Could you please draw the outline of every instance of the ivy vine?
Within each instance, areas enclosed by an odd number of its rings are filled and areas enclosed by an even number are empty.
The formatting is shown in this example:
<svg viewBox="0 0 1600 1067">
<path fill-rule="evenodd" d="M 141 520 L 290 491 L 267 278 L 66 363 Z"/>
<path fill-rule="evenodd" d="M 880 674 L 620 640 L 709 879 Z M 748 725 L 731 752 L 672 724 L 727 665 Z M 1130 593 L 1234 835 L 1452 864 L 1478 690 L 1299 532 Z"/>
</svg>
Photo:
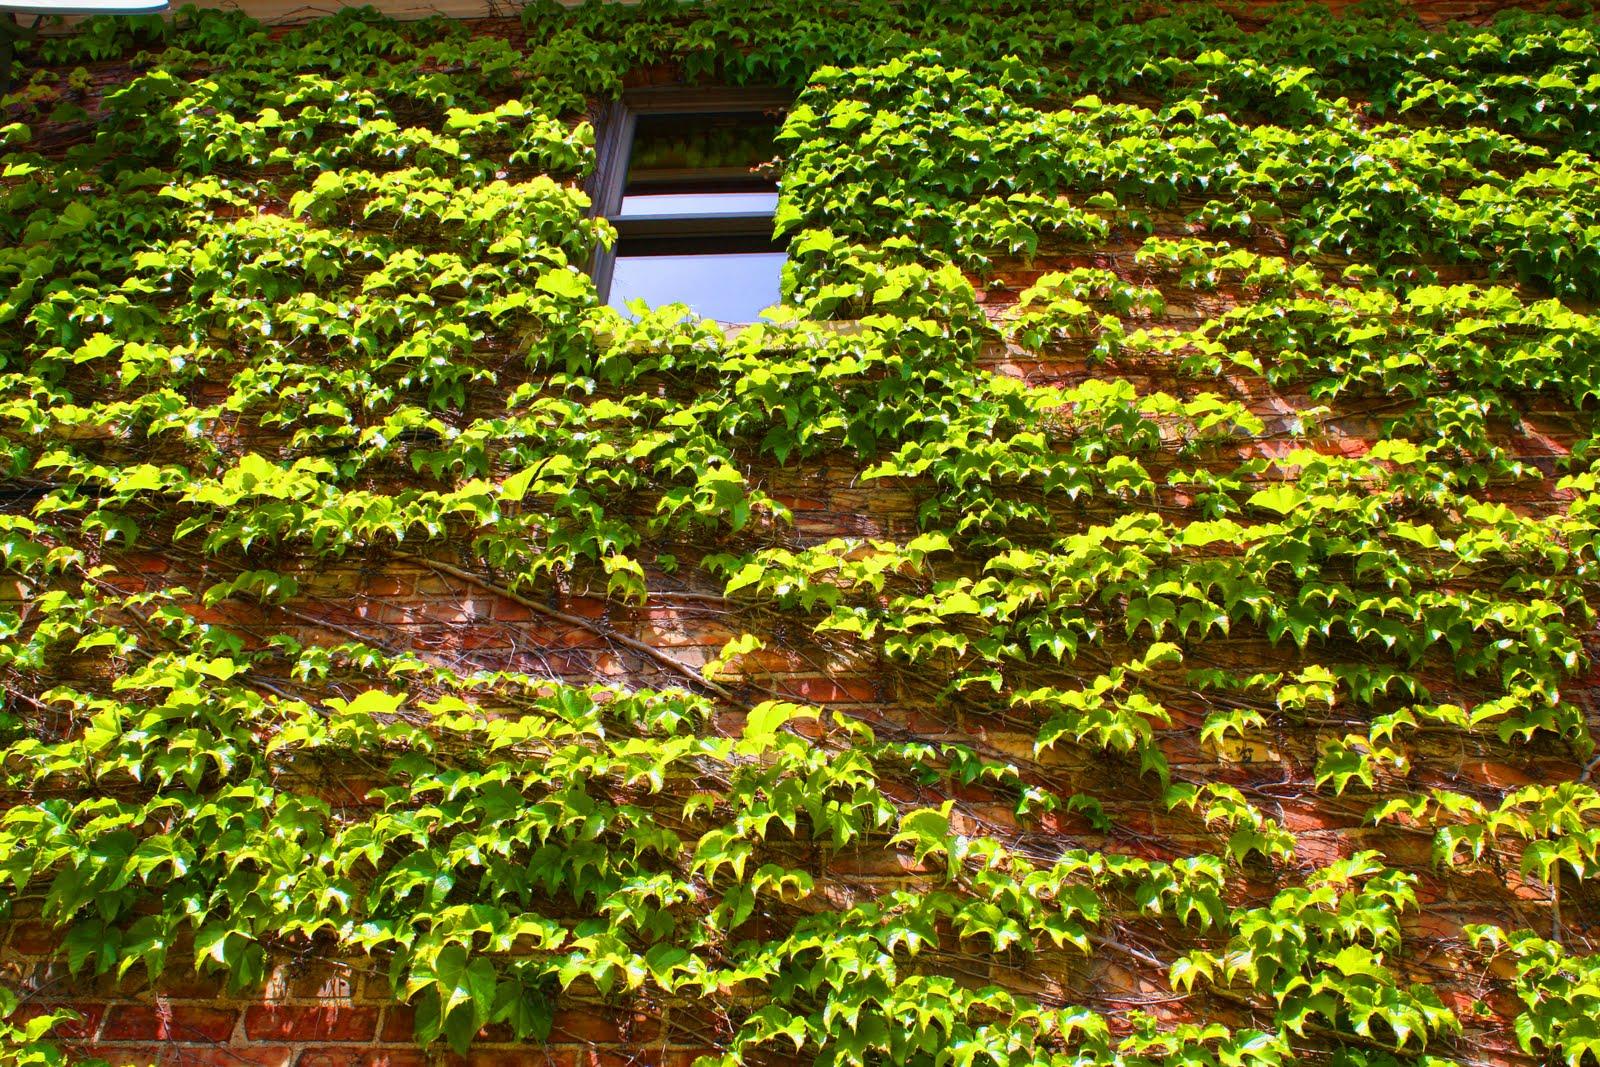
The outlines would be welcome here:
<svg viewBox="0 0 1600 1067">
<path fill-rule="evenodd" d="M 187 8 L 174 19 L 97 20 L 37 43 L 30 77 L 0 103 L 0 920 L 49 923 L 72 975 L 151 979 L 192 968 L 249 997 L 288 952 L 365 959 L 415 1012 L 417 1042 L 466 1049 L 489 1024 L 539 1043 L 563 1002 L 716 1005 L 717 1033 L 673 1032 L 711 1063 L 1075 1064 L 1476 1063 L 1508 1052 L 1594 1063 L 1600 807 L 1589 702 L 1599 559 L 1600 40 L 1592 10 L 1509 11 L 1476 25 L 1423 26 L 1402 6 L 1268 9 L 960 0 L 644 4 L 529 5 L 516 35 L 353 10 L 274 36 L 239 12 Z M 633 320 L 599 304 L 583 265 L 615 232 L 590 212 L 594 104 L 653 67 L 684 81 L 791 86 L 776 228 L 789 241 L 782 306 L 737 332 L 666 306 Z M 488 649 L 350 593 L 375 573 L 516 607 L 511 644 Z M 49 1032 L 66 1014 L 0 987 L 0 1056 L 26 1065 L 65 1062 Z M 873 679 L 873 700 L 810 701 L 792 683 L 808 659 L 834 680 Z M 717 641 L 707 663 L 652 640 L 647 622 L 676 612 Z M 813 490 L 860 516 L 808 515 Z M 1479 894 L 1455 909 L 1440 882 Z"/>
</svg>

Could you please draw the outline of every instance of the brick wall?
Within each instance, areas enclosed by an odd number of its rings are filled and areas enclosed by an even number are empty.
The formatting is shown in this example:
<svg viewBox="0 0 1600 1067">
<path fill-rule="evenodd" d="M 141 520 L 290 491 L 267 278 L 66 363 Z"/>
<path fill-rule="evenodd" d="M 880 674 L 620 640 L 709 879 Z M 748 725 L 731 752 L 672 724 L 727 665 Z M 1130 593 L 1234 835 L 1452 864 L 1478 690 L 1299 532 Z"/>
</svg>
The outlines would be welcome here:
<svg viewBox="0 0 1600 1067">
<path fill-rule="evenodd" d="M 465 1057 L 411 1043 L 412 1009 L 393 1002 L 385 974 L 311 952 L 277 962 L 259 999 L 224 995 L 218 978 L 188 975 L 177 965 L 156 986 L 69 977 L 56 958 L 57 935 L 20 904 L 1 928 L 0 968 L 32 993 L 31 1011 L 69 1004 L 84 1015 L 62 1032 L 77 1052 L 117 1064 L 409 1067 L 417 1064 L 686 1066 L 728 1035 L 717 1005 L 641 1003 L 631 1011 L 596 996 L 564 998 L 548 1047 L 520 1045 L 490 1029 Z M 656 665 L 593 631 L 551 620 L 507 597 L 421 566 L 373 568 L 356 562 L 308 576 L 300 608 L 324 626 L 308 624 L 303 637 L 330 626 L 371 637 L 374 633 L 459 666 L 512 668 L 573 678 L 671 685 L 675 679 Z M 1361 848 L 1379 848 L 1391 863 L 1425 871 L 1431 868 L 1431 834 L 1360 825 L 1365 802 L 1300 793 L 1274 798 L 1270 783 L 1296 768 L 1302 773 L 1316 762 L 1316 730 L 1284 730 L 1270 741 L 1203 748 L 1196 739 L 1205 708 L 1176 704 L 1162 745 L 1177 771 L 1263 790 L 1268 811 L 1296 834 L 1300 862 L 1311 867 Z M 850 660 L 807 640 L 797 627 L 745 661 L 747 680 L 782 696 L 848 711 L 887 732 L 978 744 L 1033 764 L 1035 733 L 1024 725 L 1008 731 L 990 720 L 932 708 L 925 682 L 888 664 Z M 1471 1032 L 1469 1007 L 1488 995 L 1502 1020 L 1516 1015 L 1504 988 L 1463 973 L 1457 934 L 1462 922 L 1501 922 L 1519 897 L 1542 906 L 1543 889 L 1457 874 L 1427 877 L 1420 889 L 1424 910 L 1407 925 L 1414 978 L 1435 984 L 1467 1022 L 1470 1034 L 1499 1062 L 1523 1062 L 1510 1032 Z M 775 494 L 796 512 L 796 529 L 806 541 L 839 535 L 909 537 L 916 502 L 860 483 L 845 460 L 771 472 Z M 561 598 L 552 607 L 647 642 L 693 670 L 743 627 L 761 631 L 714 602 L 665 595 L 642 607 L 613 606 L 594 596 Z M 1075 845 L 1154 856 L 1204 851 L 1213 838 L 1184 813 L 1166 813 L 1137 779 L 1120 788 L 1101 786 L 1114 834 L 1097 834 L 1077 815 L 1046 816 L 1043 823 Z M 1079 996 L 1096 989 L 1114 1009 L 1120 997 L 1135 1004 L 1166 987 L 1162 970 L 1138 959 L 1103 951 L 1087 963 L 1073 953 L 986 963 L 987 979 L 1018 991 L 1060 997 L 1069 977 Z M 1418 756 L 1418 779 L 1460 788 L 1510 786 L 1571 776 L 1570 757 L 1554 744 L 1463 748 L 1456 737 Z M 927 883 L 908 855 L 865 846 L 820 860 L 821 901 L 845 902 L 892 886 Z M 1530 412 L 1522 424 L 1503 427 L 1504 443 L 1532 460 L 1563 454 L 1576 434 L 1565 424 L 1566 412 Z M 1104 371 L 1065 357 L 1044 362 L 1017 349 L 992 348 L 993 367 L 1036 383 L 1070 383 Z M 1045 270 L 1082 265 L 1082 256 L 1001 266 L 984 308 L 1002 317 L 1012 297 Z M 1017 831 L 1010 801 L 981 787 L 967 787 L 958 794 L 986 833 Z M 1099 760 L 1066 752 L 1040 756 L 1038 770 L 1046 782 L 1122 773 Z M 1287 655 L 1260 635 L 1236 632 L 1217 657 L 1232 664 L 1275 664 Z M 371 784 L 358 775 L 324 774 L 313 785 L 331 804 L 358 808 Z M 1323 441 L 1322 448 L 1359 454 L 1371 416 L 1359 409 L 1334 413 L 1333 425 L 1352 427 Z M 1281 414 L 1285 398 L 1247 379 L 1235 382 L 1239 397 L 1265 418 Z M 1570 901 L 1567 920 L 1576 935 L 1600 933 L 1587 898 Z M 1181 388 L 1157 368 L 1117 368 L 1145 389 Z M 1178 323 L 1199 316 L 1191 300 L 1170 292 L 1167 321 Z M 231 605 L 213 618 L 250 633 L 250 611 Z M 144 569 L 160 581 L 184 579 L 152 557 Z M 1149 282 L 1120 257 L 1096 256 L 1134 280 Z M 1576 689 L 1567 695 L 1591 708 L 1597 689 Z M 1555 503 L 1555 494 L 1526 493 L 1525 506 Z M 727 712 L 725 728 L 737 730 L 740 715 Z"/>
<path fill-rule="evenodd" d="M 685 1066 L 727 1036 L 726 1004 L 607 1003 L 591 992 L 565 997 L 547 1047 L 520 1045 L 491 1028 L 465 1057 L 413 1045 L 411 1010 L 393 1001 L 386 975 L 308 948 L 302 957 L 276 960 L 260 996 L 227 996 L 216 978 L 192 976 L 176 965 L 155 985 L 74 978 L 56 956 L 57 936 L 24 900 L 0 927 L 0 974 L 30 992 L 29 1012 L 69 1004 L 83 1016 L 61 1032 L 76 1054 L 101 1056 L 116 1064 L 409 1067 L 420 1064 Z M 1034 732 L 933 707 L 926 681 L 884 662 L 863 662 L 770 619 L 734 617 L 709 588 L 677 589 L 668 576 L 654 575 L 652 600 L 635 608 L 580 594 L 554 598 L 548 608 L 594 625 L 575 624 L 468 580 L 421 565 L 353 560 L 302 576 L 303 637 L 341 633 L 382 639 L 462 667 L 509 668 L 567 678 L 673 685 L 673 674 L 611 634 L 643 641 L 695 672 L 738 632 L 766 630 L 772 650 L 745 658 L 743 685 L 860 716 L 885 731 L 974 742 L 1034 766 Z M 1303 792 L 1275 796 L 1274 783 L 1315 763 L 1317 730 L 1286 728 L 1270 740 L 1202 747 L 1197 730 L 1206 708 L 1177 701 L 1162 745 L 1175 768 L 1248 787 L 1297 837 L 1303 865 L 1317 865 L 1359 848 L 1376 848 L 1413 870 L 1430 870 L 1431 838 L 1423 832 L 1361 825 L 1362 803 Z M 1412 977 L 1435 984 L 1494 1063 L 1524 1060 L 1502 1023 L 1516 1014 L 1504 988 L 1462 970 L 1457 932 L 1464 921 L 1501 921 L 1523 903 L 1543 906 L 1542 889 L 1476 876 L 1434 874 L 1421 885 L 1424 911 L 1410 922 Z M 761 473 L 766 489 L 794 511 L 796 537 L 809 543 L 838 535 L 905 538 L 915 533 L 915 496 L 861 482 L 855 460 L 841 456 Z M 1211 839 L 1190 815 L 1164 812 L 1140 780 L 1106 781 L 1123 771 L 1094 758 L 1064 752 L 1037 757 L 1036 774 L 1054 784 L 1092 777 L 1102 784 L 1117 830 L 1103 835 L 1072 813 L 1045 817 L 1043 828 L 1079 845 L 1158 855 L 1205 848 Z M 1111 950 L 1085 961 L 1076 955 L 960 960 L 1006 988 L 1058 998 L 1069 985 L 1103 1010 L 1159 1003 L 1166 976 L 1145 958 Z M 986 313 L 1003 324 L 1019 293 L 1045 272 L 1084 265 L 1112 269 L 1130 280 L 1166 287 L 1167 312 L 1149 325 L 1190 325 L 1228 305 L 1229 296 L 1184 293 L 1133 265 L 1133 245 L 1107 245 L 1088 252 L 1048 251 L 1029 263 L 999 263 L 992 278 L 972 280 Z M 1417 752 L 1417 781 L 1494 788 L 1571 775 L 1570 757 L 1554 744 L 1464 746 L 1455 736 Z M 928 881 L 906 853 L 867 847 L 818 858 L 818 906 L 835 906 L 891 887 Z M 1497 429 L 1497 441 L 1547 472 L 1579 436 L 1567 411 L 1539 409 Z M 985 353 L 991 368 L 1039 384 L 1072 384 L 1109 371 L 1069 348 L 1046 359 L 997 344 Z M 1331 413 L 1320 449 L 1361 455 L 1377 431 L 1377 412 L 1359 402 Z M 1310 403 L 1240 375 L 1226 386 L 1270 425 Z M 1239 665 L 1284 662 L 1294 655 L 1253 632 L 1208 645 L 1219 662 Z M 960 794 L 980 830 L 1021 835 L 1009 802 L 977 786 Z M 183 561 L 153 555 L 118 578 L 124 589 L 195 581 Z M 359 774 L 323 773 L 313 786 L 335 807 L 360 807 L 368 785 Z M 1142 390 L 1192 391 L 1196 386 L 1155 365 L 1110 367 Z M 1477 15 L 1505 5 L 1455 1 L 1416 5 L 1430 19 Z M 1577 935 L 1600 934 L 1592 899 L 1570 901 L 1567 921 Z M 1549 479 L 1542 487 L 1518 486 L 1515 502 L 1534 511 L 1560 502 Z M 249 609 L 229 605 L 210 616 L 249 634 L 255 622 Z M 1498 1020 L 1487 1030 L 1473 1020 L 1469 1007 L 1488 996 Z M 1598 676 L 1566 695 L 1592 711 Z M 1157 228 L 1181 233 L 1181 222 L 1167 218 Z M 728 711 L 724 728 L 737 729 L 739 714 Z M 1270 453 L 1272 441 L 1249 446 Z"/>
</svg>

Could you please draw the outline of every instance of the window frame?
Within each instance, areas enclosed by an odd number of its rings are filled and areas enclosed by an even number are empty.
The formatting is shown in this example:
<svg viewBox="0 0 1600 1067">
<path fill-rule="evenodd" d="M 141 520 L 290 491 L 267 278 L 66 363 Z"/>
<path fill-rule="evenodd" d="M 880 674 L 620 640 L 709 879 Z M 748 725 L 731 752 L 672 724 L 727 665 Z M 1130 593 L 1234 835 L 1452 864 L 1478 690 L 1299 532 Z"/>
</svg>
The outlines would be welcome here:
<svg viewBox="0 0 1600 1067">
<path fill-rule="evenodd" d="M 619 217 L 638 117 L 670 113 L 683 115 L 786 111 L 794 104 L 793 92 L 771 88 L 665 86 L 625 91 L 620 98 L 605 105 L 599 115 L 595 170 L 585 190 L 591 198 L 590 216 L 607 218 L 617 232 L 617 240 L 609 249 L 597 244 L 588 267 L 601 303 L 608 303 L 617 253 L 623 242 L 643 243 L 661 254 L 692 254 L 705 250 L 772 251 L 773 212 L 739 212 L 642 215 Z"/>
</svg>

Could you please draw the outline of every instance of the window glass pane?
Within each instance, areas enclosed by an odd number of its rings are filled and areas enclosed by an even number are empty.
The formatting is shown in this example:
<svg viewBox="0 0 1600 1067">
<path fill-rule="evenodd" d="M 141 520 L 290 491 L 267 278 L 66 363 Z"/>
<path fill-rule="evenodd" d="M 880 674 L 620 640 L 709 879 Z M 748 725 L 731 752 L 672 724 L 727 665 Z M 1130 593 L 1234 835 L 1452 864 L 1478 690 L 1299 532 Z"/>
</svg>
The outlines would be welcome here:
<svg viewBox="0 0 1600 1067">
<path fill-rule="evenodd" d="M 772 214 L 776 208 L 778 197 L 777 192 L 713 192 L 709 193 L 673 193 L 624 196 L 618 217 L 630 217 L 654 215 L 708 215 L 738 213 L 755 213 Z"/>
<path fill-rule="evenodd" d="M 626 313 L 626 302 L 640 297 L 653 307 L 675 302 L 687 304 L 698 315 L 727 322 L 749 322 L 757 320 L 760 311 L 778 302 L 781 267 L 787 256 L 782 252 L 673 255 L 618 255 L 615 261 L 609 299 L 611 306 Z"/>
<path fill-rule="evenodd" d="M 680 190 L 727 191 L 773 189 L 774 182 L 753 172 L 755 167 L 774 158 L 777 120 L 758 112 L 645 114 L 637 117 L 624 192 L 631 194 Z"/>
</svg>

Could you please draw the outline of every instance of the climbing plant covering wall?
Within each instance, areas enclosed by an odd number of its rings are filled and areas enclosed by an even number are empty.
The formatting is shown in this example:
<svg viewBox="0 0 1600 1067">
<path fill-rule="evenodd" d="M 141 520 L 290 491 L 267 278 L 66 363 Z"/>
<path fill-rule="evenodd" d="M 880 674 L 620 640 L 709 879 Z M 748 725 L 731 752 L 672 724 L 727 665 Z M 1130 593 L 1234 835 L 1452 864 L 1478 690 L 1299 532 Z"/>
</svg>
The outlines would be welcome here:
<svg viewBox="0 0 1600 1067">
<path fill-rule="evenodd" d="M 1410 8 L 1158 8 L 1118 2 L 782 2 L 528 8 L 519 22 L 394 24 L 361 10 L 275 33 L 224 11 L 96 23 L 38 45 L 0 123 L 0 672 L 0 1059 L 239 1062 L 354 1041 L 398 1062 L 415 1044 L 509 1063 L 513 1045 L 657 1062 L 989 1065 L 1592 1062 L 1600 1045 L 1593 655 L 1600 517 L 1595 406 L 1600 383 L 1600 40 L 1588 8 L 1424 25 Z M 587 212 L 598 106 L 635 82 L 788 85 L 778 229 L 790 242 L 782 309 L 737 332 L 663 308 L 633 322 L 598 304 L 583 264 L 611 229 Z M 357 989 L 309 1031 L 273 1003 L 286 972 L 336 966 Z M 604 1036 L 573 1030 L 579 1018 L 625 1018 Z"/>
</svg>

